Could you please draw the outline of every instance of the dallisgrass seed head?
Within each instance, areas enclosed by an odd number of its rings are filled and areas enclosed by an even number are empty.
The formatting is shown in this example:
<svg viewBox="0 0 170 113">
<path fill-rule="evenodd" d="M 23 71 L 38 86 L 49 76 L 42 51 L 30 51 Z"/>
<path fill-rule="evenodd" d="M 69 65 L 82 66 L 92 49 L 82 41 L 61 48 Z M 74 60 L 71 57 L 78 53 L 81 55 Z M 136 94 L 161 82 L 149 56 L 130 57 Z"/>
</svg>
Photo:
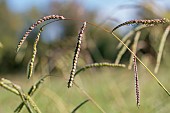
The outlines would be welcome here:
<svg viewBox="0 0 170 113">
<path fill-rule="evenodd" d="M 43 28 L 41 28 L 35 40 L 33 48 L 33 53 L 32 57 L 28 66 L 28 76 L 27 74 L 28 78 L 29 80 L 31 76 L 32 76 L 34 67 L 34 63 L 37 51 L 37 45 L 39 41 L 41 33 L 43 30 Z"/>
<path fill-rule="evenodd" d="M 147 26 L 153 26 L 158 24 L 162 24 L 169 23 L 170 21 L 169 19 L 164 18 L 162 19 L 158 19 L 144 20 L 133 20 L 127 21 L 121 24 L 120 24 L 114 28 L 113 28 L 112 32 L 121 27 L 125 25 L 134 24 L 143 24 Z"/>
<path fill-rule="evenodd" d="M 30 27 L 29 28 L 25 33 L 19 42 L 17 46 L 16 52 L 17 50 L 17 53 L 24 42 L 25 40 L 29 35 L 34 28 L 38 25 L 48 20 L 54 19 L 59 20 L 64 20 L 65 18 L 65 17 L 57 15 L 48 15 L 50 16 L 46 16 L 42 18 L 37 21 Z"/>
<path fill-rule="evenodd" d="M 84 31 L 86 27 L 86 22 L 84 22 L 82 27 L 81 28 L 80 33 L 79 31 L 77 43 L 75 50 L 74 55 L 72 66 L 72 68 L 70 74 L 70 78 L 68 82 L 68 88 L 72 87 L 74 79 L 76 68 L 77 64 L 80 51 L 81 47 L 81 44 L 83 36 Z"/>
<path fill-rule="evenodd" d="M 117 64 L 105 62 L 101 63 L 95 63 L 87 65 L 83 67 L 76 71 L 75 76 L 82 71 L 84 71 L 91 68 L 98 67 L 115 67 L 113 68 L 117 67 L 121 67 L 125 68 L 127 66 L 123 64 Z"/>
<path fill-rule="evenodd" d="M 140 94 L 139 89 L 140 91 L 139 87 L 139 83 L 138 74 L 137 65 L 136 58 L 134 55 L 133 60 L 134 66 L 134 70 L 135 84 L 135 91 L 136 99 L 136 103 L 139 108 L 140 105 Z"/>
<path fill-rule="evenodd" d="M 170 92 L 166 89 L 168 88 L 165 88 L 165 87 L 159 80 L 152 72 L 139 58 L 134 54 L 128 46 L 126 46 L 126 44 L 117 36 L 112 32 L 111 33 L 117 40 L 123 44 L 123 46 L 125 46 L 128 50 L 128 51 L 132 53 L 136 58 L 145 68 L 150 74 L 157 82 L 160 86 L 162 89 L 163 87 L 163 89 L 168 95 L 169 96 L 170 96 Z M 168 18 L 167 20 L 167 24 L 169 22 Z M 105 31 L 108 32 L 110 31 Z"/>
<path fill-rule="evenodd" d="M 144 24 L 145 27 L 150 26 L 155 26 L 153 25 L 168 23 L 169 21 L 170 20 L 164 18 L 164 19 L 143 20 L 133 20 L 125 22 L 117 26 L 113 29 L 111 33 L 115 36 L 115 38 L 121 42 L 124 45 L 125 49 L 123 50 L 121 51 L 127 51 L 125 50 L 127 48 L 134 56 L 133 60 L 134 64 L 135 85 L 135 89 L 137 105 L 139 108 L 140 103 L 139 86 L 138 74 L 137 69 L 136 59 L 138 59 L 138 60 L 148 71 L 156 80 L 161 87 L 170 95 L 168 91 L 166 89 L 155 76 L 140 60 L 128 47 L 128 44 L 127 44 L 129 40 L 124 44 L 125 41 L 120 40 L 117 36 L 113 34 L 113 31 L 117 29 L 122 26 L 130 24 Z M 77 44 L 75 49 L 72 67 L 70 74 L 70 78 L 68 82 L 68 88 L 69 88 L 74 84 L 78 87 L 74 81 L 74 77 L 81 71 L 94 67 L 100 67 L 107 66 L 111 67 L 118 66 L 124 67 L 126 66 L 116 63 L 117 64 L 103 63 L 95 63 L 90 65 L 84 66 L 86 67 L 79 69 L 81 70 L 76 71 L 76 67 L 78 62 L 78 59 L 81 47 L 81 43 L 83 35 L 84 30 L 86 26 L 86 22 L 85 21 L 79 33 L 78 38 Z M 14 86 L 12 90 L 10 88 L 9 90 L 13 91 L 14 88 L 17 92 L 19 96 L 20 95 L 23 100 L 23 105 L 22 102 L 19 106 L 21 109 L 24 104 L 27 106 L 27 104 L 24 103 L 26 102 L 30 104 L 32 103 L 32 107 L 36 112 L 40 112 L 40 110 L 38 108 L 30 98 L 38 88 L 38 86 L 44 81 L 39 81 L 37 84 L 33 85 L 28 93 L 28 95 L 24 94 L 21 89 Z M 50 16 L 46 16 L 40 19 L 29 28 L 20 41 L 17 47 L 17 52 L 18 52 L 23 43 L 32 30 L 39 24 L 44 23 L 42 22 L 52 19 L 56 19 L 53 21 L 63 20 L 67 19 L 62 16 L 56 15 L 48 15 Z M 32 59 L 31 59 L 29 67 L 29 73 L 28 78 L 30 78 L 32 74 L 34 62 L 36 55 L 37 50 L 36 47 L 39 40 L 39 35 L 40 37 L 41 29 L 39 33 L 40 34 L 38 34 L 34 44 L 33 53 Z M 93 102 L 93 100 L 85 91 L 85 93 L 94 104 L 96 104 L 97 107 L 103 111 L 96 103 L 97 102 Z M 110 33 L 110 31 L 105 29 L 102 29 L 105 31 L 109 33 Z M 123 54 L 123 52 L 122 52 L 120 56 L 120 59 Z M 86 101 L 82 102 L 85 103 L 86 103 Z M 47 24 L 43 25 L 46 26 Z M 96 26 L 95 24 L 94 26 Z M 132 35 L 131 33 L 130 35 Z"/>
</svg>

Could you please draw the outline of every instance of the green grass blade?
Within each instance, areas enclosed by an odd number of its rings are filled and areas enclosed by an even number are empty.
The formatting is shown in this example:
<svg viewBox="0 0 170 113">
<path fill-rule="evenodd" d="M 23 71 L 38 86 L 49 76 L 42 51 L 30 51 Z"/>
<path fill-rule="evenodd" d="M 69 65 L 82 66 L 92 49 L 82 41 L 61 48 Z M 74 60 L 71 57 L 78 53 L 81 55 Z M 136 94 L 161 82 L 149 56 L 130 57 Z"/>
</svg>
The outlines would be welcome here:
<svg viewBox="0 0 170 113">
<path fill-rule="evenodd" d="M 170 30 L 170 26 L 168 26 L 165 31 L 162 37 L 159 48 L 157 59 L 157 61 L 154 72 L 157 73 L 158 72 L 161 61 L 162 56 L 165 43 L 166 40 Z"/>
<path fill-rule="evenodd" d="M 81 103 L 75 108 L 73 110 L 71 113 L 75 113 L 78 109 L 89 101 L 89 99 L 86 100 Z"/>
</svg>

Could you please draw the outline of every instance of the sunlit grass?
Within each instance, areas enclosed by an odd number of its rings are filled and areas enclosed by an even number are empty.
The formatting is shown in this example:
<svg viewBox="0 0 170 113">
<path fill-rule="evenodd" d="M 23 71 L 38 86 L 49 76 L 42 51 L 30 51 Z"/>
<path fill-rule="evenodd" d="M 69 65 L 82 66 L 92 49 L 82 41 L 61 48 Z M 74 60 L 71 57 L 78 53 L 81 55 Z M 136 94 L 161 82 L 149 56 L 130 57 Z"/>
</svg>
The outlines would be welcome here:
<svg viewBox="0 0 170 113">
<path fill-rule="evenodd" d="M 91 69 L 87 71 L 83 72 L 75 78 L 76 83 L 88 93 L 104 110 L 105 112 L 110 113 L 110 112 L 115 113 L 131 113 L 137 112 L 144 113 L 167 112 L 170 110 L 169 105 L 169 100 L 170 100 L 166 94 L 152 78 L 141 68 L 139 68 L 139 76 L 141 100 L 141 105 L 139 109 L 136 106 L 135 100 L 134 81 L 133 71 L 125 69 L 120 69 L 105 68 L 101 69 Z M 71 90 L 67 88 L 67 80 L 61 77 L 50 77 L 43 83 L 40 89 L 36 93 L 33 97 L 33 99 L 37 104 L 42 112 L 48 112 L 52 113 L 61 112 L 71 112 L 78 104 L 87 99 L 87 98 L 79 89 L 74 86 Z M 16 106 L 21 102 L 19 98 L 13 94 L 1 88 L 0 104 L 1 108 L 1 112 L 13 112 Z M 90 101 L 77 110 L 78 113 L 87 112 L 93 112 L 97 113 L 101 111 Z M 164 86 L 169 86 L 168 78 L 168 73 L 165 73 L 166 68 L 160 68 L 160 73 L 156 76 L 166 85 Z M 27 91 L 31 85 L 31 83 L 26 83 L 25 81 L 26 79 L 21 80 L 21 78 L 18 78 L 19 84 L 23 87 L 27 87 L 23 90 Z M 25 108 L 24 108 L 23 112 L 27 112 Z"/>
</svg>

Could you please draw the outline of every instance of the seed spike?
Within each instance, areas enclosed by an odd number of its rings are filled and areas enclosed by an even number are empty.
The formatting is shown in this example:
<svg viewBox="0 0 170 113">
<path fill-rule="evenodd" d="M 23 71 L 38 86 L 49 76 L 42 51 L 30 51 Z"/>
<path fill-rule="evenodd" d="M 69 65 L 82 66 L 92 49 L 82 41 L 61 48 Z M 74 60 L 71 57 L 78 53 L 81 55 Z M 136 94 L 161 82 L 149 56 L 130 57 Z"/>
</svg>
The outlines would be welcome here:
<svg viewBox="0 0 170 113">
<path fill-rule="evenodd" d="M 155 19 L 141 20 L 143 19 L 139 20 L 133 20 L 127 21 L 121 24 L 120 24 L 114 28 L 113 28 L 112 32 L 121 27 L 126 25 L 133 24 L 143 24 L 147 26 L 153 26 L 158 24 L 162 24 L 169 23 L 170 21 L 169 19 L 164 18 L 162 19 Z"/>
<path fill-rule="evenodd" d="M 135 84 L 135 89 L 136 99 L 136 103 L 139 108 L 140 105 L 140 93 L 139 89 L 140 91 L 139 87 L 139 83 L 138 74 L 137 65 L 136 58 L 134 55 L 133 60 L 134 66 L 134 70 Z"/>
<path fill-rule="evenodd" d="M 25 33 L 19 42 L 16 49 L 16 52 L 18 52 L 20 48 L 26 39 L 34 28 L 38 26 L 36 25 L 38 25 L 44 22 L 45 21 L 53 19 L 64 20 L 65 18 L 65 17 L 57 15 L 48 15 L 50 16 L 46 16 L 42 18 L 37 21 L 30 27 L 29 28 Z"/>
<path fill-rule="evenodd" d="M 98 67 L 121 67 L 125 68 L 127 66 L 124 64 L 119 64 L 104 62 L 100 63 L 95 63 L 89 64 L 83 67 L 76 71 L 75 76 L 82 71 L 84 71 L 91 68 Z"/>
<path fill-rule="evenodd" d="M 81 28 L 80 33 L 79 31 L 78 37 L 77 44 L 75 49 L 73 61 L 72 68 L 70 74 L 70 78 L 68 82 L 68 88 L 72 87 L 74 79 L 76 68 L 77 64 L 80 51 L 81 47 L 82 40 L 84 31 L 86 27 L 86 22 L 84 22 L 82 27 Z"/>
<path fill-rule="evenodd" d="M 33 49 L 33 53 L 32 57 L 28 66 L 28 79 L 30 79 L 31 75 L 32 77 L 34 67 L 34 63 L 37 51 L 37 44 L 38 44 L 41 33 L 43 30 L 43 28 L 41 28 L 38 34 L 37 35 L 37 36 L 34 43 Z"/>
</svg>

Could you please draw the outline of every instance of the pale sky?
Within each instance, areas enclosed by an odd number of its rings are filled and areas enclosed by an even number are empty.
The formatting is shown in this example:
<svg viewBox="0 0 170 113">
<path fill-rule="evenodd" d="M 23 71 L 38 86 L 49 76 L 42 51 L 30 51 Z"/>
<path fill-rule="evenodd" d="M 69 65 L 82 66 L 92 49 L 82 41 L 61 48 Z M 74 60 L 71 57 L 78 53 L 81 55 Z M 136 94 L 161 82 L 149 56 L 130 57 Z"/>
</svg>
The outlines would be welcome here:
<svg viewBox="0 0 170 113">
<path fill-rule="evenodd" d="M 159 10 L 161 11 L 167 8 L 169 8 L 170 10 L 170 0 L 6 0 L 7 5 L 10 10 L 15 13 L 25 13 L 25 12 L 30 10 L 34 7 L 42 11 L 43 10 L 47 10 L 50 2 L 54 1 L 66 3 L 76 1 L 80 4 L 86 9 L 84 10 L 93 10 L 97 11 L 98 18 L 96 20 L 97 23 L 103 22 L 106 19 L 112 17 L 110 18 L 115 18 L 122 22 L 133 19 L 135 19 L 135 11 L 138 9 L 132 8 L 120 8 L 120 6 L 132 5 L 136 5 L 139 4 L 144 1 L 148 2 L 153 1 L 160 7 L 157 8 L 158 12 Z M 111 27 L 113 27 L 113 21 L 107 21 L 107 23 L 104 23 Z"/>
</svg>

